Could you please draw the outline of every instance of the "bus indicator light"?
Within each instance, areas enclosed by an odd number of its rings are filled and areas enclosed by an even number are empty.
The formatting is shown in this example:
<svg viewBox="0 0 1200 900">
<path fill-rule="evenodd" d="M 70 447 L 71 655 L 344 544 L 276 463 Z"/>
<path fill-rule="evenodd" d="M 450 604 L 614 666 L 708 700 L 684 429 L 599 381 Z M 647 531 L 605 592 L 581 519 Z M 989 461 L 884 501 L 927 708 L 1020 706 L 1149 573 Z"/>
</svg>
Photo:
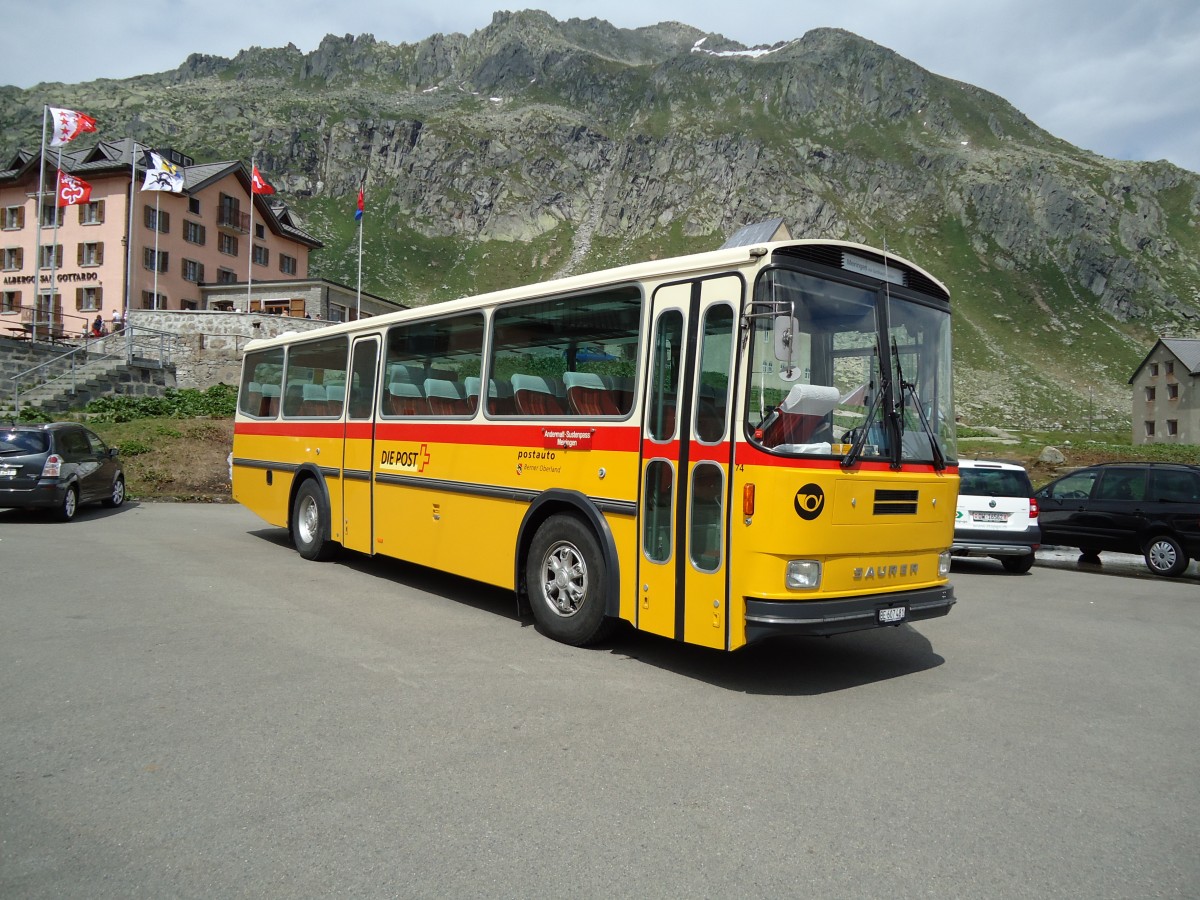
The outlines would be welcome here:
<svg viewBox="0 0 1200 900">
<path fill-rule="evenodd" d="M 752 517 L 755 512 L 755 483 L 747 483 L 743 489 L 743 514 L 747 517 Z"/>
</svg>

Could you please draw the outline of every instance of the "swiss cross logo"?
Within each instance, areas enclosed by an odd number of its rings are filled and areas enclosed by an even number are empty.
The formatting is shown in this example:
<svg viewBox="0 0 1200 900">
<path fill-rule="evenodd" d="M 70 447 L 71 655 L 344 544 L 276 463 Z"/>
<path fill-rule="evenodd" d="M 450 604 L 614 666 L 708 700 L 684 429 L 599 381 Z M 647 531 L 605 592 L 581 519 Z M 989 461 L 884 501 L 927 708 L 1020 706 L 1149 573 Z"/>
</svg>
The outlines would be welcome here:
<svg viewBox="0 0 1200 900">
<path fill-rule="evenodd" d="M 427 448 L 428 444 L 422 444 L 418 456 L 419 457 L 418 472 L 423 473 L 425 467 L 431 458 Z"/>
</svg>

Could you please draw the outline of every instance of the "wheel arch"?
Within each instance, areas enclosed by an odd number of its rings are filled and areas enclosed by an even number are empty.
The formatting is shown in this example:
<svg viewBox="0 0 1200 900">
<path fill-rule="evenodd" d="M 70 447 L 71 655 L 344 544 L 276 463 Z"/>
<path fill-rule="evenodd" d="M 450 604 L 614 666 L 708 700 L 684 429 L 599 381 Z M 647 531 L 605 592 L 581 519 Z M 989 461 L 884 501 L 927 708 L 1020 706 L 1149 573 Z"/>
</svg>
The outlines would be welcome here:
<svg viewBox="0 0 1200 900">
<path fill-rule="evenodd" d="M 576 515 L 591 529 L 599 544 L 605 566 L 609 575 L 604 603 L 606 616 L 618 618 L 620 610 L 620 582 L 619 559 L 612 531 L 600 510 L 587 496 L 578 491 L 555 488 L 539 494 L 531 503 L 519 527 L 514 558 L 514 581 L 519 614 L 531 612 L 525 599 L 526 587 L 525 571 L 527 558 L 533 538 L 541 524 L 554 514 L 565 513 Z"/>
</svg>

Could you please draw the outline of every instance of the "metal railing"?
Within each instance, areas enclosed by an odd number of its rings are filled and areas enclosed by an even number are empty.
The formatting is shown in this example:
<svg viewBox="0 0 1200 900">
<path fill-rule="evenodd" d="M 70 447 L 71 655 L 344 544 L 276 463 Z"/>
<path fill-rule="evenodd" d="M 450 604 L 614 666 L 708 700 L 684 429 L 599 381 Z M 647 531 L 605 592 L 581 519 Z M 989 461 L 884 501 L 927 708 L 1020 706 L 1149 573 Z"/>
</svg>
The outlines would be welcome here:
<svg viewBox="0 0 1200 900">
<path fill-rule="evenodd" d="M 177 334 L 135 325 L 127 325 L 123 330 L 100 337 L 81 339 L 81 344 L 73 349 L 33 367 L 18 373 L 11 379 L 13 415 L 20 413 L 22 395 L 43 387 L 51 386 L 74 393 L 81 378 L 86 377 L 89 368 L 97 369 L 96 363 L 115 360 L 128 365 L 136 360 L 165 367 L 170 365 Z"/>
</svg>

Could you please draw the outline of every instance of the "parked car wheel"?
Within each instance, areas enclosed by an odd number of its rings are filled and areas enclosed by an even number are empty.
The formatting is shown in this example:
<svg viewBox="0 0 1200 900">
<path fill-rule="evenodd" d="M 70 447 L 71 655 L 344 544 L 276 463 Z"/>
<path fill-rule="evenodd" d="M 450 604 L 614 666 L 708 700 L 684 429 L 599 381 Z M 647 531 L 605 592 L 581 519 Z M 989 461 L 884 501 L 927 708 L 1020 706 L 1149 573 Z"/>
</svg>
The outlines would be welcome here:
<svg viewBox="0 0 1200 900">
<path fill-rule="evenodd" d="M 71 521 L 76 515 L 78 508 L 78 500 L 79 494 L 77 486 L 71 485 L 66 491 L 63 499 L 57 511 L 58 518 L 62 521 Z"/>
<path fill-rule="evenodd" d="M 1035 558 L 1033 554 L 1019 556 L 1011 556 L 1001 557 L 1001 561 L 1004 568 L 1007 572 L 1018 574 L 1028 573 L 1034 564 Z"/>
<path fill-rule="evenodd" d="M 109 497 L 102 501 L 103 505 L 110 508 L 115 508 L 121 506 L 125 498 L 125 487 L 123 477 L 118 477 L 113 484 L 111 492 Z"/>
<path fill-rule="evenodd" d="M 1154 574 L 1167 577 L 1175 577 L 1183 573 L 1189 563 L 1189 559 L 1178 541 L 1169 535 L 1157 535 L 1147 542 L 1144 549 L 1144 555 L 1147 566 Z"/>
</svg>

